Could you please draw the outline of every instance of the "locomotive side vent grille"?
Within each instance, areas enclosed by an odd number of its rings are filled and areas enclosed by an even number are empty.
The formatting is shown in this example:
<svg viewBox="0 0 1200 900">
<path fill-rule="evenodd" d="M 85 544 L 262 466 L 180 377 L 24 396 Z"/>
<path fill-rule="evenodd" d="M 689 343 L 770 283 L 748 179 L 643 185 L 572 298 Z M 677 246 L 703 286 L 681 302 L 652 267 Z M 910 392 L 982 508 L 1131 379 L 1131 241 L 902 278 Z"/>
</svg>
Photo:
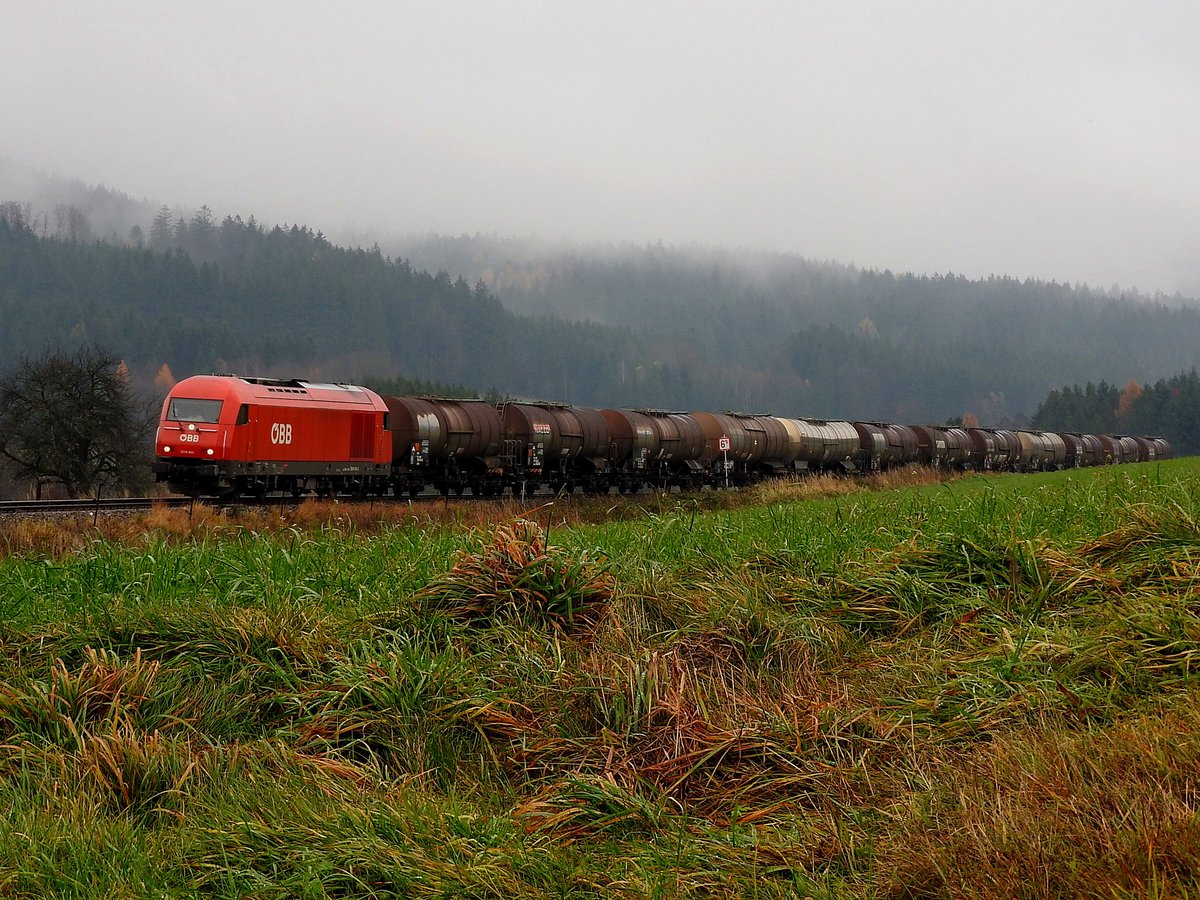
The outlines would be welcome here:
<svg viewBox="0 0 1200 900">
<path fill-rule="evenodd" d="M 353 459 L 371 459 L 374 454 L 375 446 L 374 415 L 370 413 L 353 413 L 352 417 L 351 432 L 351 443 L 349 457 Z"/>
</svg>

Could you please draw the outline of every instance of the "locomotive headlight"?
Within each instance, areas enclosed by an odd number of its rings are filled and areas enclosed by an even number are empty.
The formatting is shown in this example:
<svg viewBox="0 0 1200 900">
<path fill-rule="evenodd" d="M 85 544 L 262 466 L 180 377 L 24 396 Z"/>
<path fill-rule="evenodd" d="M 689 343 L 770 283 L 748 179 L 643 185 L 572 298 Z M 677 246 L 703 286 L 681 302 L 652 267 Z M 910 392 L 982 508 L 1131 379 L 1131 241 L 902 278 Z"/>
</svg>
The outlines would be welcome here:
<svg viewBox="0 0 1200 900">
<path fill-rule="evenodd" d="M 215 451 L 211 448 L 210 448 L 206 450 L 207 455 L 212 456 L 214 452 Z"/>
<path fill-rule="evenodd" d="M 164 445 L 163 450 L 164 453 L 168 453 L 172 451 L 170 445 Z"/>
<path fill-rule="evenodd" d="M 188 430 L 193 432 L 196 431 L 196 426 L 193 422 L 188 425 Z"/>
</svg>

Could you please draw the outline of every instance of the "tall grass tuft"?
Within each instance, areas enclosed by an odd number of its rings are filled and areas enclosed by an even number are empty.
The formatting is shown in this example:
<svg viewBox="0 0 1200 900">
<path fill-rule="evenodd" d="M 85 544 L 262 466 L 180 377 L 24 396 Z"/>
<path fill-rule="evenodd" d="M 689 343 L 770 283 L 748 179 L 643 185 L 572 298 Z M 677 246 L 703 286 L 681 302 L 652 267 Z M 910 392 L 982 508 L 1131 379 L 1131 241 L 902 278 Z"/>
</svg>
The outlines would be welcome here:
<svg viewBox="0 0 1200 900">
<path fill-rule="evenodd" d="M 79 783 L 93 790 L 103 799 L 108 810 L 115 813 L 136 815 L 178 813 L 187 784 L 205 773 L 212 758 L 211 752 L 200 749 L 182 735 L 140 732 L 127 728 L 114 728 L 109 734 L 91 734 L 83 739 L 76 759 L 80 773 Z"/>
<path fill-rule="evenodd" d="M 89 647 L 84 650 L 84 662 L 73 672 L 60 658 L 54 661 L 45 680 L 27 679 L 0 684 L 0 733 L 6 741 L 78 750 L 89 733 L 108 733 L 136 726 L 139 709 L 149 695 L 160 668 L 157 661 L 144 660 L 140 650 L 124 661 L 114 653 Z"/>
<path fill-rule="evenodd" d="M 286 702 L 295 707 L 294 724 L 299 746 L 355 761 L 372 761 L 392 771 L 421 776 L 430 774 L 441 783 L 453 779 L 465 761 L 491 754 L 484 746 L 489 737 L 501 735 L 510 719 L 503 710 L 507 704 L 492 691 L 485 676 L 470 660 L 450 647 L 436 647 L 406 636 L 392 642 L 380 641 L 356 646 L 329 668 L 328 680 L 312 684 Z"/>
<path fill-rule="evenodd" d="M 536 523 L 522 518 L 496 527 L 487 545 L 475 552 L 459 552 L 452 569 L 445 575 L 434 580 L 418 597 L 453 617 L 484 622 L 513 619 L 532 625 L 570 626 L 589 619 L 612 596 L 613 580 L 602 555 L 587 551 L 574 552 L 547 544 L 546 532 Z"/>
</svg>

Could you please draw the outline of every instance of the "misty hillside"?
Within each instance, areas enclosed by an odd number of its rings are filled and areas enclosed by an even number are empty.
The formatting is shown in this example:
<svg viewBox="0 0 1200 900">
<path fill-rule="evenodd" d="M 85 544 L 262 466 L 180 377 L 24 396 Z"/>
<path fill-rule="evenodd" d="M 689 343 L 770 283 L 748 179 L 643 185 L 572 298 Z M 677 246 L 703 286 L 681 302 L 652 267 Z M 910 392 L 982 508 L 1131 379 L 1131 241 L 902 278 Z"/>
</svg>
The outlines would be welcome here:
<svg viewBox="0 0 1200 900">
<path fill-rule="evenodd" d="M 137 376 L 149 379 L 165 364 L 175 375 L 221 370 L 340 379 L 414 379 L 587 404 L 748 410 L 831 417 L 933 422 L 970 413 L 986 424 L 1023 424 L 1049 392 L 1068 384 L 1150 382 L 1198 365 L 1200 312 L 1179 300 L 1002 277 L 974 281 L 952 275 L 898 275 L 780 254 L 653 246 L 560 246 L 495 237 L 422 237 L 367 250 L 338 243 L 305 226 L 262 226 L 254 220 L 137 201 L 105 189 L 24 174 L 0 165 L 0 315 L 0 365 L 20 354 L 74 341 L 98 342 L 124 356 Z"/>
<path fill-rule="evenodd" d="M 940 419 L 969 412 L 990 423 L 1025 420 L 1049 391 L 1070 383 L 1150 381 L 1197 365 L 1200 313 L 1181 299 L 1005 277 L 971 280 L 953 274 L 928 276 L 875 271 L 779 254 L 654 246 L 579 247 L 498 238 L 429 236 L 394 243 L 390 248 L 424 269 L 453 271 L 484 280 L 511 310 L 543 312 L 634 329 L 654 345 L 661 360 L 691 371 L 693 378 L 727 397 L 730 405 L 748 407 L 796 398 L 814 415 Z"/>
<path fill-rule="evenodd" d="M 0 367 L 10 366 L 20 354 L 76 343 L 94 343 L 116 351 L 143 382 L 156 376 L 164 364 L 176 378 L 196 372 L 229 371 L 343 380 L 403 375 L 428 381 L 490 387 L 527 396 L 563 396 L 591 401 L 595 392 L 618 395 L 619 389 L 605 380 L 620 372 L 636 342 L 615 328 L 510 314 L 483 286 L 414 270 L 405 262 L 385 259 L 378 251 L 340 249 L 306 228 L 263 227 L 231 217 L 218 225 L 194 221 L 184 233 L 184 248 L 162 251 L 145 246 L 121 246 L 42 237 L 13 220 L 13 209 L 0 206 L 0 315 L 7 326 L 0 333 Z M 218 261 L 196 262 L 204 253 Z M 647 394 L 660 393 L 647 381 Z"/>
</svg>

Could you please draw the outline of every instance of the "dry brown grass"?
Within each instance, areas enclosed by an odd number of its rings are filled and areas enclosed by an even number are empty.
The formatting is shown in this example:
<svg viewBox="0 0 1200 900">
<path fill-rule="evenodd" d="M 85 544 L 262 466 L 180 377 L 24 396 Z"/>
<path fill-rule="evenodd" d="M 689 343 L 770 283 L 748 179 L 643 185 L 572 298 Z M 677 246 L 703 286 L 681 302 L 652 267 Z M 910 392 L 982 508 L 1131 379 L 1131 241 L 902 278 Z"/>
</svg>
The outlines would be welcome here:
<svg viewBox="0 0 1200 900">
<path fill-rule="evenodd" d="M 90 520 L 86 525 L 77 520 L 47 519 L 19 519 L 0 523 L 0 553 L 4 556 L 39 556 L 56 558 L 84 547 L 96 536 L 90 525 Z"/>
<path fill-rule="evenodd" d="M 872 491 L 887 491 L 907 487 L 945 483 L 963 478 L 981 476 L 947 471 L 928 467 L 913 466 L 893 469 L 860 477 L 829 475 L 769 480 L 740 493 L 752 503 L 778 503 L 837 496 Z"/>
<path fill-rule="evenodd" d="M 152 536 L 171 541 L 198 540 L 249 531 L 270 534 L 292 529 L 311 530 L 334 528 L 366 536 L 397 526 L 491 528 L 519 518 L 534 518 L 561 527 L 618 520 L 633 520 L 670 511 L 685 499 L 698 509 L 722 509 L 779 503 L 942 482 L 963 476 L 931 469 L 913 467 L 858 478 L 827 475 L 769 481 L 741 491 L 708 491 L 688 496 L 655 492 L 627 496 L 535 498 L 525 502 L 515 499 L 467 501 L 424 500 L 383 500 L 353 503 L 313 499 L 223 510 L 198 501 L 191 509 L 157 506 L 144 514 L 75 515 L 46 519 L 11 519 L 0 522 L 0 556 L 17 555 L 60 557 L 98 540 L 130 545 Z"/>
<path fill-rule="evenodd" d="M 674 640 L 645 646 L 637 621 L 624 626 L 610 612 L 579 655 L 577 673 L 548 699 L 548 707 L 532 710 L 510 760 L 515 773 L 533 774 L 542 786 L 517 812 L 530 826 L 549 827 L 575 838 L 613 827 L 642 827 L 668 813 L 680 813 L 721 826 L 761 824 L 800 813 L 827 821 L 838 806 L 875 801 L 874 788 L 864 776 L 868 757 L 895 750 L 849 698 L 838 677 L 820 669 L 807 645 L 741 625 L 723 624 L 702 630 L 680 632 Z M 621 649 L 612 632 L 626 636 L 634 645 Z"/>
<path fill-rule="evenodd" d="M 918 791 L 909 803 L 892 812 L 899 822 L 890 845 L 881 849 L 882 871 L 895 871 L 889 893 L 906 897 L 1042 897 L 1183 896 L 1195 891 L 1200 865 L 1200 713 L 1194 695 L 1166 711 L 1155 711 L 1089 733 L 1064 733 L 1052 728 L 1034 734 L 1022 733 L 941 761 L 927 776 L 927 783 L 939 785 L 933 793 Z"/>
</svg>

